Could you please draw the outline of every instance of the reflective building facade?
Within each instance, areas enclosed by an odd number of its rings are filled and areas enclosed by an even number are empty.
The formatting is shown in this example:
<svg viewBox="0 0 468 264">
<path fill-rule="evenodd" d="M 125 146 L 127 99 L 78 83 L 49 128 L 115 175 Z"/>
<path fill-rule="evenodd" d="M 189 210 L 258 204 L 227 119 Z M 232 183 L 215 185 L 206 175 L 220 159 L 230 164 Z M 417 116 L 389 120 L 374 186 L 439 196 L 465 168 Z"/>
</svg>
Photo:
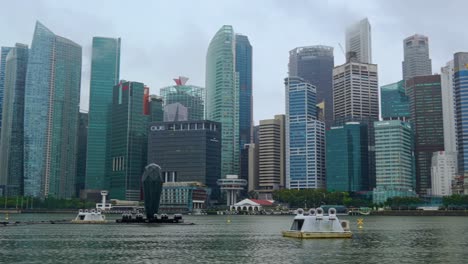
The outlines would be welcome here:
<svg viewBox="0 0 468 264">
<path fill-rule="evenodd" d="M 17 196 L 23 194 L 23 174 L 24 122 L 24 110 L 25 88 L 25 83 L 28 58 L 28 46 L 23 44 L 16 44 L 16 46 L 10 50 L 6 58 L 5 67 L 5 72 L 2 120 L 2 131 L 0 139 L 0 186 L 4 186 L 2 191 L 8 196 Z"/>
<path fill-rule="evenodd" d="M 382 119 L 386 120 L 399 119 L 410 119 L 409 100 L 406 94 L 404 86 L 404 80 L 398 82 L 386 85 L 380 87 L 380 91 L 381 99 L 380 101 L 381 105 L 381 113 Z"/>
<path fill-rule="evenodd" d="M 108 180 L 106 176 L 110 168 L 110 137 L 112 97 L 114 86 L 119 82 L 120 62 L 120 47 L 121 43 L 120 38 L 114 38 L 94 37 L 92 44 L 91 72 L 90 83 L 89 116 L 87 160 L 85 189 L 98 190 L 106 189 L 108 185 Z"/>
<path fill-rule="evenodd" d="M 160 165 L 163 173 L 175 175 L 174 181 L 180 182 L 193 181 L 200 182 L 212 189 L 217 189 L 216 181 L 221 178 L 221 124 L 216 122 L 200 120 L 198 121 L 170 122 L 154 122 L 150 124 L 148 143 L 148 163 L 155 163 Z"/>
<path fill-rule="evenodd" d="M 401 120 L 390 120 L 388 121 L 380 121 L 374 123 L 375 131 L 376 165 L 376 187 L 373 191 L 373 199 L 374 203 L 384 203 L 388 198 L 397 196 L 401 197 L 416 196 L 415 189 L 415 185 L 416 181 L 414 169 L 415 168 L 413 152 L 414 150 L 413 132 L 410 123 L 399 121 Z"/>
<path fill-rule="evenodd" d="M 316 119 L 316 88 L 303 79 L 298 77 L 289 77 L 285 79 L 286 97 L 286 188 L 290 189 L 325 188 L 325 123 Z"/>
<path fill-rule="evenodd" d="M 334 64 L 333 47 L 318 45 L 314 46 L 300 47 L 294 49 L 289 52 L 289 77 L 299 76 L 311 84 L 316 87 L 317 95 L 317 103 L 319 104 L 324 103 L 324 117 L 327 127 L 331 126 L 333 122 L 333 70 Z"/>
<path fill-rule="evenodd" d="M 5 73 L 6 63 L 6 59 L 9 52 L 13 47 L 1 47 L 0 58 L 0 132 L 1 134 L 2 120 L 2 109 L 3 109 L 2 105 L 4 94 Z"/>
<path fill-rule="evenodd" d="M 180 77 L 174 80 L 177 85 L 165 87 L 160 89 L 160 95 L 162 96 L 165 108 L 172 110 L 171 113 L 167 113 L 168 116 L 177 116 L 174 112 L 177 108 L 174 104 L 179 104 L 186 109 L 187 114 L 185 120 L 178 119 L 178 121 L 185 121 L 204 120 L 204 105 L 205 89 L 201 87 L 186 84 L 188 78 L 184 77 Z M 164 120 L 167 121 L 175 121 L 173 120 Z"/>
<path fill-rule="evenodd" d="M 410 102 L 411 119 L 414 131 L 415 141 L 416 184 L 416 192 L 421 195 L 426 195 L 431 187 L 431 163 L 433 152 L 444 151 L 444 137 L 443 132 L 441 88 L 441 80 L 440 75 L 430 75 L 428 76 L 419 76 L 409 79 L 406 83 L 406 87 Z"/>
<path fill-rule="evenodd" d="M 111 127 L 111 148 L 110 152 L 111 162 L 111 167 L 109 183 L 109 194 L 110 198 L 136 201 L 140 200 L 141 177 L 147 162 L 148 123 L 149 119 L 149 88 L 142 83 L 136 82 L 122 82 L 114 87 L 111 116 L 112 120 Z"/>
<path fill-rule="evenodd" d="M 466 96 L 468 93 L 468 52 L 459 52 L 454 54 L 454 63 L 453 84 L 455 99 L 455 109 L 456 125 L 458 149 L 458 172 L 465 175 L 468 171 L 468 99 Z"/>
<path fill-rule="evenodd" d="M 240 171 L 240 147 L 239 120 L 240 116 L 239 111 L 239 97 L 240 93 L 239 82 L 239 74 L 236 70 L 235 42 L 236 38 L 232 26 L 226 25 L 219 30 L 212 39 L 209 45 L 206 58 L 206 119 L 222 123 L 222 132 L 221 175 L 224 177 L 229 174 L 233 174 L 238 175 Z"/>
<path fill-rule="evenodd" d="M 85 189 L 86 170 L 87 158 L 87 150 L 88 144 L 87 146 L 88 132 L 88 119 L 89 115 L 87 113 L 79 112 L 78 138 L 77 157 L 76 176 L 75 187 L 76 197 L 80 197 L 80 191 Z"/>
<path fill-rule="evenodd" d="M 82 48 L 74 42 L 56 35 L 37 21 L 29 56 L 26 80 L 24 124 L 24 194 L 28 196 L 52 196 L 60 198 L 68 198 L 73 196 L 75 192 L 77 137 L 78 120 L 80 93 Z"/>
<path fill-rule="evenodd" d="M 326 131 L 326 167 L 327 191 L 354 192 L 364 191 L 368 190 L 368 144 L 367 125 L 356 122 L 348 122 L 340 126 L 334 126 Z"/>
</svg>

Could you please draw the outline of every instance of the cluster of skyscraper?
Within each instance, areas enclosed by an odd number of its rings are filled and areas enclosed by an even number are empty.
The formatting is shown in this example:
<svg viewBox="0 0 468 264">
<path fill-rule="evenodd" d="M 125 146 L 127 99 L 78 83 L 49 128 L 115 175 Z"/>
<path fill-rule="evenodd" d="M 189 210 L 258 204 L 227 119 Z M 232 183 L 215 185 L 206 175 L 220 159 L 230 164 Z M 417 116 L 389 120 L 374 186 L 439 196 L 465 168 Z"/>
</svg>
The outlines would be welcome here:
<svg viewBox="0 0 468 264">
<path fill-rule="evenodd" d="M 415 35 L 403 40 L 402 80 L 381 87 L 379 99 L 378 66 L 372 63 L 371 27 L 368 20 L 364 19 L 346 29 L 346 63 L 335 67 L 332 47 L 320 45 L 295 48 L 289 52 L 288 76 L 284 79 L 286 103 L 286 113 L 267 120 L 261 120 L 259 126 L 253 127 L 252 72 L 252 47 L 247 36 L 236 34 L 232 26 L 222 26 L 209 43 L 206 58 L 206 88 L 188 85 L 186 77 L 175 78 L 175 85 L 160 88 L 160 95 L 151 95 L 148 87 L 141 82 L 120 80 L 121 39 L 117 38 L 94 37 L 92 43 L 89 113 L 79 113 L 82 49 L 78 44 L 56 35 L 38 21 L 31 47 L 21 44 L 1 48 L 0 81 L 1 122 L 0 151 L 0 194 L 68 198 L 80 195 L 85 198 L 106 188 L 114 199 L 139 200 L 141 196 L 140 178 L 145 166 L 153 162 L 160 165 L 166 182 L 191 181 L 201 182 L 212 189 L 212 197 L 218 197 L 216 181 L 233 173 L 248 181 L 248 191 L 254 191 L 262 198 L 271 199 L 273 191 L 282 188 L 298 189 L 319 188 L 373 195 L 374 202 L 384 202 L 388 197 L 421 195 L 439 196 L 466 192 L 465 176 L 468 172 L 468 99 L 468 53 L 456 53 L 453 60 L 441 69 L 441 75 L 433 75 L 427 36 Z"/>
</svg>

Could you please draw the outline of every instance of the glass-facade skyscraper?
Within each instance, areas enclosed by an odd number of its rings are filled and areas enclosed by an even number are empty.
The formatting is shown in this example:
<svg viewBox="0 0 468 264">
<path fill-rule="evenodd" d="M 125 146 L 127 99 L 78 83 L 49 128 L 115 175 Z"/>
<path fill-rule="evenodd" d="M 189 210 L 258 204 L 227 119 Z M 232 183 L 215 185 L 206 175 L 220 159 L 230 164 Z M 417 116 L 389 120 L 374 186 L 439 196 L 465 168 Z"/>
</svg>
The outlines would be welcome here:
<svg viewBox="0 0 468 264">
<path fill-rule="evenodd" d="M 90 92 L 89 113 L 87 158 L 86 167 L 85 189 L 92 190 L 97 190 L 106 189 L 108 185 L 108 180 L 106 177 L 110 169 L 110 137 L 112 97 L 114 86 L 119 82 L 120 62 L 120 49 L 121 43 L 120 38 L 114 38 L 94 37 L 92 44 L 91 76 L 90 83 Z"/>
<path fill-rule="evenodd" d="M 289 77 L 285 79 L 286 97 L 286 188 L 290 189 L 325 188 L 325 123 L 316 119 L 316 88 L 299 77 Z"/>
<path fill-rule="evenodd" d="M 416 185 L 416 192 L 420 195 L 426 195 L 431 187 L 431 164 L 433 152 L 444 151 L 443 119 L 442 110 L 441 85 L 441 80 L 440 75 L 430 75 L 428 76 L 419 76 L 411 78 L 406 81 L 406 88 L 410 101 L 411 121 L 413 126 L 415 142 Z"/>
<path fill-rule="evenodd" d="M 251 143 L 252 137 L 253 111 L 252 82 L 252 47 L 247 36 L 238 34 L 235 35 L 235 63 L 236 71 L 239 75 L 239 137 L 240 165 L 240 178 L 243 179 L 248 180 L 248 149 L 244 145 Z"/>
<path fill-rule="evenodd" d="M 56 35 L 42 24 L 37 21 L 29 56 L 26 80 L 24 124 L 24 194 L 28 196 L 52 196 L 60 198 L 68 198 L 73 196 L 75 192 L 77 137 L 80 91 L 82 49 L 79 45 L 65 38 Z"/>
<path fill-rule="evenodd" d="M 465 175 L 468 171 L 468 98 L 464 95 L 468 93 L 468 52 L 459 52 L 454 54 L 454 63 L 453 84 L 455 99 L 455 111 L 457 134 L 458 160 L 458 172 Z"/>
<path fill-rule="evenodd" d="M 390 120 L 386 121 L 378 121 L 374 123 L 375 131 L 376 165 L 376 187 L 373 191 L 373 199 L 374 203 L 384 203 L 388 198 L 397 196 L 401 197 L 416 196 L 415 189 L 416 180 L 414 170 L 414 159 L 413 152 L 414 148 L 413 133 L 410 123 L 399 121 L 401 120 Z"/>
<path fill-rule="evenodd" d="M 401 119 L 410 119 L 409 100 L 406 94 L 404 85 L 405 81 L 403 80 L 398 82 L 386 85 L 380 86 L 381 96 L 381 115 L 384 120 Z"/>
<path fill-rule="evenodd" d="M 345 43 L 346 53 L 350 52 L 354 52 L 358 61 L 364 63 L 372 63 L 372 51 L 371 26 L 367 17 L 347 27 L 346 32 L 346 41 Z"/>
<path fill-rule="evenodd" d="M 221 177 L 223 178 L 229 174 L 234 174 L 238 175 L 240 171 L 239 124 L 239 89 L 240 75 L 236 70 L 235 51 L 235 42 L 236 38 L 232 26 L 226 25 L 219 30 L 212 39 L 209 45 L 206 58 L 206 119 L 213 121 L 220 122 L 222 127 Z"/>
<path fill-rule="evenodd" d="M 340 126 L 334 126 L 326 131 L 326 168 L 327 190 L 332 191 L 351 192 L 368 191 L 368 144 L 367 125 L 356 122 L 348 122 Z"/>
<path fill-rule="evenodd" d="M 25 83 L 28 59 L 28 46 L 23 44 L 17 44 L 14 48 L 10 49 L 5 62 L 5 71 L 3 106 L 2 131 L 0 139 L 0 189 L 3 185 L 3 193 L 7 196 L 15 196 L 23 194 L 23 166 L 24 116 Z"/>
<path fill-rule="evenodd" d="M 9 52 L 13 47 L 1 47 L 0 60 L 0 132 L 1 134 L 2 120 L 2 105 L 4 94 L 5 71 L 6 62 L 6 58 Z"/>
<path fill-rule="evenodd" d="M 289 52 L 289 62 L 288 66 L 289 70 L 289 76 L 292 77 L 297 76 L 302 78 L 317 88 L 317 103 L 324 103 L 324 116 L 327 128 L 333 124 L 333 70 L 334 64 L 333 47 L 318 45 L 313 46 L 299 47 L 294 49 Z"/>
<path fill-rule="evenodd" d="M 147 162 L 148 123 L 150 118 L 149 103 L 149 88 L 142 83 L 136 82 L 122 82 L 114 87 L 111 117 L 112 117 L 111 130 L 111 167 L 109 183 L 109 194 L 110 198 L 136 201 L 140 200 L 140 184 L 142 175 Z"/>
<path fill-rule="evenodd" d="M 80 195 L 80 191 L 85 189 L 86 170 L 87 154 L 88 122 L 89 117 L 88 113 L 79 112 L 78 138 L 77 161 L 75 188 L 76 196 L 79 197 Z"/>
<path fill-rule="evenodd" d="M 180 77 L 176 79 L 174 79 L 177 85 L 165 87 L 160 89 L 160 95 L 162 96 L 164 105 L 168 109 L 175 109 L 178 107 L 170 107 L 178 103 L 187 109 L 187 116 L 186 120 L 177 120 L 180 121 L 187 121 L 204 120 L 204 102 L 205 92 L 204 88 L 192 85 L 186 85 L 188 78 L 184 77 Z M 176 113 L 166 113 L 172 116 Z"/>
</svg>

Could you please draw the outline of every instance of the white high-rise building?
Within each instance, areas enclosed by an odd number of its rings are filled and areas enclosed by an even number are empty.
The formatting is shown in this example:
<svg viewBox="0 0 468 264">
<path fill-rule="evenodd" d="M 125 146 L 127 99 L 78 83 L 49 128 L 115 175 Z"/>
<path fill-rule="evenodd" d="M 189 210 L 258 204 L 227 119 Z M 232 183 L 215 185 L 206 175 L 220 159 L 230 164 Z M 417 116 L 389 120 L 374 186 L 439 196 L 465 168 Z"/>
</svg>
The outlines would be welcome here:
<svg viewBox="0 0 468 264">
<path fill-rule="evenodd" d="M 429 57 L 429 46 L 428 37 L 422 35 L 416 34 L 407 38 L 403 40 L 404 56 L 404 61 L 402 62 L 403 74 L 403 80 L 407 80 L 413 77 L 418 76 L 424 76 L 432 74 L 432 67 L 431 60 Z"/>
<path fill-rule="evenodd" d="M 457 169 L 457 157 L 456 153 L 452 152 L 450 153 L 442 151 L 434 152 L 432 157 L 431 176 L 431 194 L 434 196 L 448 196 L 452 194 L 452 181 L 456 175 Z"/>
<path fill-rule="evenodd" d="M 446 66 L 441 68 L 441 83 L 442 101 L 443 119 L 444 141 L 444 146 L 445 152 L 457 152 L 456 124 L 455 111 L 455 101 L 453 85 L 453 80 L 454 64 L 453 60 L 446 64 Z"/>
<path fill-rule="evenodd" d="M 356 52 L 356 57 L 359 62 L 366 63 L 372 63 L 371 31 L 371 26 L 367 18 L 365 18 L 347 28 L 346 31 L 346 53 L 351 52 Z"/>
</svg>

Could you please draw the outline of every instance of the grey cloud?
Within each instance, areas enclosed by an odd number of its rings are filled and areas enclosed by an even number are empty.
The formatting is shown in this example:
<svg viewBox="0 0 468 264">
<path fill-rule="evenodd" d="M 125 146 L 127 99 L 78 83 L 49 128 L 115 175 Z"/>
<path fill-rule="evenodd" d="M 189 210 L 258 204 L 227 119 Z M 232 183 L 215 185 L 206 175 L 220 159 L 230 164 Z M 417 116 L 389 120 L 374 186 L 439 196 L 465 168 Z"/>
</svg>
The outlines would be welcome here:
<svg viewBox="0 0 468 264">
<path fill-rule="evenodd" d="M 468 50 L 468 39 L 465 12 L 468 6 L 467 1 L 405 1 L 401 0 L 375 1 L 370 0 L 356 1 L 341 0 L 325 1 L 309 1 L 305 0 L 289 1 L 276 0 L 272 1 L 218 1 L 214 0 L 198 1 L 135 1 L 111 0 L 94 1 L 88 0 L 71 2 L 67 1 L 30 1 L 20 0 L 2 2 L 2 10 L 9 10 L 0 16 L 1 46 L 10 46 L 17 42 L 30 45 L 35 21 L 39 20 L 56 33 L 72 40 L 83 46 L 83 67 L 81 108 L 87 108 L 89 93 L 89 73 L 92 36 L 122 37 L 121 78 L 143 82 L 151 87 L 152 93 L 159 93 L 159 88 L 172 84 L 172 78 L 181 75 L 189 77 L 189 83 L 205 87 L 205 56 L 210 39 L 223 24 L 232 24 L 236 32 L 247 35 L 253 47 L 254 118 L 257 122 L 261 119 L 272 118 L 274 114 L 285 113 L 283 78 L 287 75 L 288 52 L 295 47 L 320 44 L 333 46 L 335 50 L 335 64 L 344 63 L 344 57 L 337 43 L 344 45 L 344 32 L 347 25 L 364 17 L 368 17 L 372 26 L 373 46 L 373 61 L 379 65 L 379 84 L 384 85 L 401 79 L 402 39 L 417 32 L 429 36 L 433 71 L 439 72 L 441 67 L 452 58 L 454 52 Z"/>
</svg>

